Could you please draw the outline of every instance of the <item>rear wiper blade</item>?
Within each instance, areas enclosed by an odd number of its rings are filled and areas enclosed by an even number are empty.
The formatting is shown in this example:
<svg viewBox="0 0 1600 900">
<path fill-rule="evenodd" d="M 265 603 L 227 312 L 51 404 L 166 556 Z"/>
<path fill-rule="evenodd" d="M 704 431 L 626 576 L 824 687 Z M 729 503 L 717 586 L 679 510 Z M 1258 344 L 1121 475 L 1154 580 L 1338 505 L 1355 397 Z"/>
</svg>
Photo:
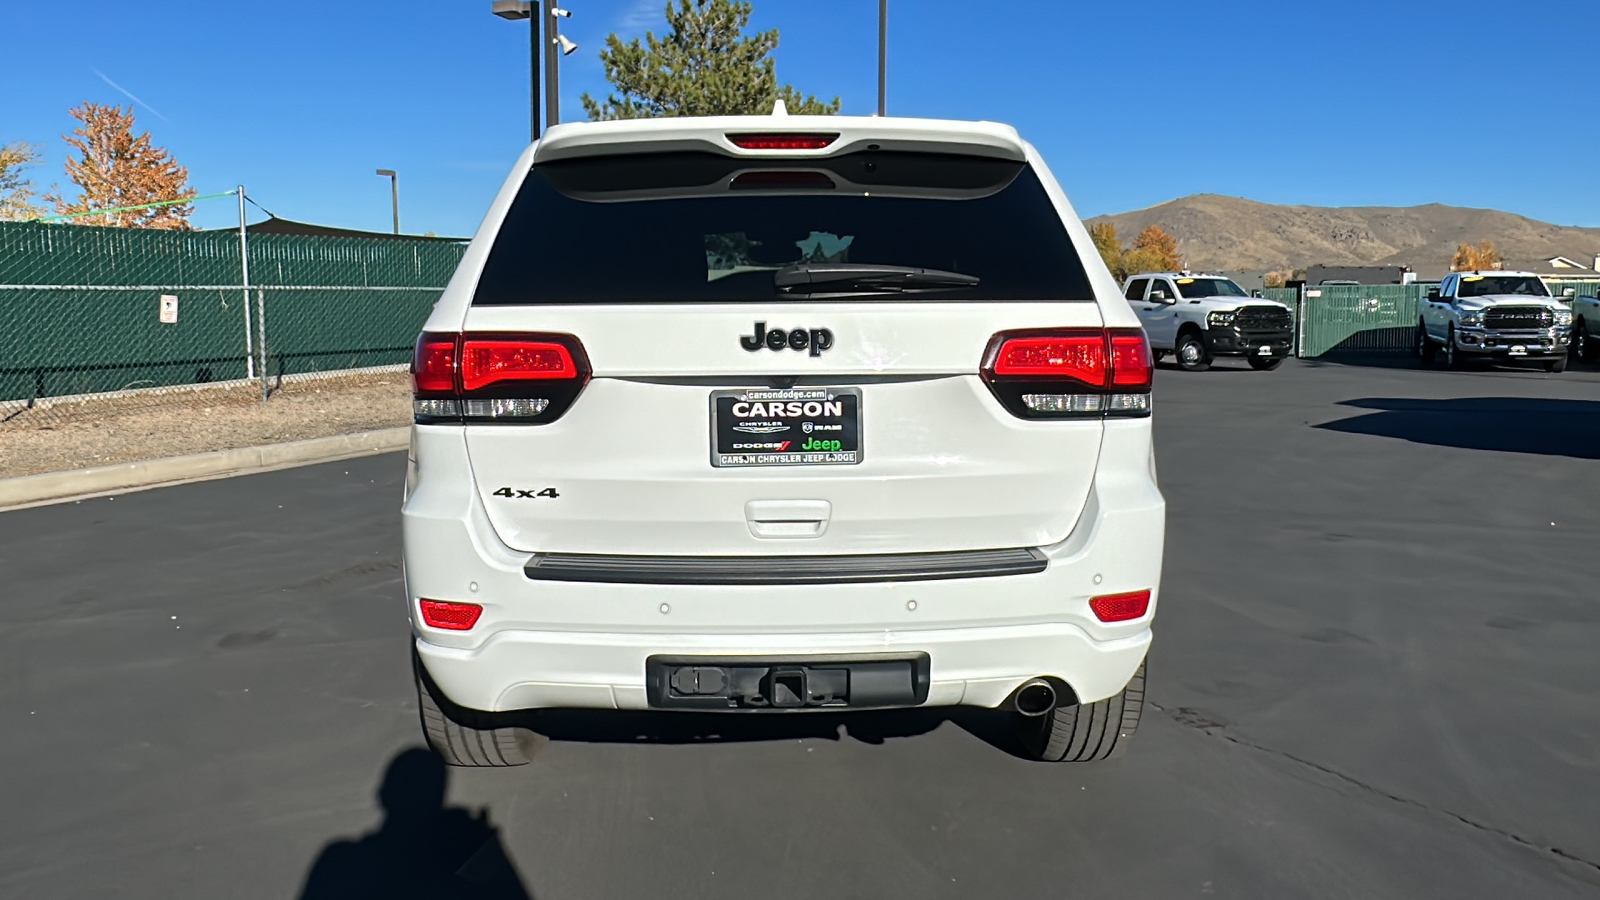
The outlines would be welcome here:
<svg viewBox="0 0 1600 900">
<path fill-rule="evenodd" d="M 885 265 L 842 263 L 798 263 L 780 269 L 774 274 L 775 285 L 781 293 L 909 292 L 970 287 L 979 284 L 979 277 L 943 270 Z"/>
</svg>

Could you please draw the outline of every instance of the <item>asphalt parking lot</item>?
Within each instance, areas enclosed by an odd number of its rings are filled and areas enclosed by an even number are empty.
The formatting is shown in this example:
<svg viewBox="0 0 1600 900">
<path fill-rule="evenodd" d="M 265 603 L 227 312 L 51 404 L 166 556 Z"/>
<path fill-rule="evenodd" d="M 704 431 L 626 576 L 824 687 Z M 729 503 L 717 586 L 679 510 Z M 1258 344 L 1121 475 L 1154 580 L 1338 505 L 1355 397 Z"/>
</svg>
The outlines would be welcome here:
<svg viewBox="0 0 1600 900">
<path fill-rule="evenodd" d="M 441 860 L 473 856 L 461 880 L 489 886 L 481 896 L 580 897 L 1600 897 L 1600 609 L 1600 372 L 1468 371 L 1292 362 L 1273 374 L 1228 366 L 1197 375 L 1163 369 L 1157 377 L 1158 463 L 1171 514 L 1147 716 L 1127 756 L 1096 767 L 1029 764 L 996 749 L 982 719 L 913 714 L 705 728 L 683 719 L 563 719 L 535 764 L 514 770 L 449 770 L 447 811 L 430 792 L 443 775 L 419 746 L 401 597 L 397 507 L 404 460 L 386 456 L 0 514 L 7 593 L 1 604 L 0 896 L 65 898 L 284 897 L 447 896 Z"/>
</svg>

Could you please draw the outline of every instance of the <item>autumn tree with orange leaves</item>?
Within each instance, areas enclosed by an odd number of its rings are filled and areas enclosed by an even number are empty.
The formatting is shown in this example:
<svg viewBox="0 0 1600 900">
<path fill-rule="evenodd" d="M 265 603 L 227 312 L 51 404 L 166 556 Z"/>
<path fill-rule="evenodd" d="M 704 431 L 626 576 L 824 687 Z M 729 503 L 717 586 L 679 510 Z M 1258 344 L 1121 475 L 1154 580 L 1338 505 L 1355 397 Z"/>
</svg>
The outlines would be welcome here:
<svg viewBox="0 0 1600 900">
<path fill-rule="evenodd" d="M 1116 280 L 1121 281 L 1140 272 L 1178 271 L 1183 268 L 1184 262 L 1175 238 L 1158 225 L 1152 224 L 1139 233 L 1129 247 L 1122 247 L 1113 225 L 1106 221 L 1090 226 L 1090 234 L 1096 248 Z"/>
<path fill-rule="evenodd" d="M 1137 235 L 1128 254 L 1127 264 L 1135 271 L 1177 271 L 1184 267 L 1184 259 L 1178 248 L 1176 239 L 1158 225 L 1152 224 Z"/>
<path fill-rule="evenodd" d="M 58 214 L 70 214 L 172 201 L 192 200 L 198 192 L 188 186 L 188 170 L 173 160 L 167 150 L 153 145 L 148 131 L 135 136 L 133 109 L 87 102 L 69 112 L 81 125 L 63 139 L 74 149 L 76 158 L 66 160 L 66 175 L 80 190 L 79 198 L 70 203 L 60 196 L 53 196 Z M 89 216 L 72 219 L 75 223 L 147 228 L 188 230 L 193 207 L 191 202 Z"/>
<path fill-rule="evenodd" d="M 1500 269 L 1503 263 L 1502 257 L 1493 241 L 1485 240 L 1475 246 L 1465 243 L 1459 243 L 1451 262 L 1451 271 L 1482 271 Z"/>
</svg>

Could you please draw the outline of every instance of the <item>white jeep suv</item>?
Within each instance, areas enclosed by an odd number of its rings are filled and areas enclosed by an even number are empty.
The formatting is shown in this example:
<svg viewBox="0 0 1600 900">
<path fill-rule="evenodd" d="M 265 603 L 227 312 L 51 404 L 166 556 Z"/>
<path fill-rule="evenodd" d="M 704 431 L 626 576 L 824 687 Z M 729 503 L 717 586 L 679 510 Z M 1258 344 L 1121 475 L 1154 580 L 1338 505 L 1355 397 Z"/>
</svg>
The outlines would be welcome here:
<svg viewBox="0 0 1600 900">
<path fill-rule="evenodd" d="M 736 714 L 959 706 L 1000 709 L 1018 729 L 1021 752 L 1041 760 L 1101 760 L 1138 725 L 1162 558 L 1165 504 L 1156 482 L 1151 432 L 1151 358 L 1144 334 L 1060 189 L 1033 148 L 1001 124 L 780 115 L 560 124 L 522 154 L 425 327 L 413 363 L 415 422 L 403 510 L 404 568 L 424 732 L 437 753 L 457 766 L 525 762 L 527 711 L 555 708 L 715 711 Z"/>
</svg>

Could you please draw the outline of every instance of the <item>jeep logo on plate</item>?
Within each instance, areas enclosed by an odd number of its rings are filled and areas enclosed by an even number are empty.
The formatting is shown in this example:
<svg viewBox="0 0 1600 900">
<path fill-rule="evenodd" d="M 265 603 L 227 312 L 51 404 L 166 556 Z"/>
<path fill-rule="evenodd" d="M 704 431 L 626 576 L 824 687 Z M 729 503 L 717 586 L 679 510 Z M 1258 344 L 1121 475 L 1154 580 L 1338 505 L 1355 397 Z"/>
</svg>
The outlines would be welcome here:
<svg viewBox="0 0 1600 900">
<path fill-rule="evenodd" d="M 753 334 L 742 336 L 739 341 L 744 349 L 751 352 L 759 351 L 763 346 L 773 351 L 780 351 L 787 348 L 797 351 L 809 350 L 809 356 L 816 357 L 833 346 L 833 333 L 827 328 L 802 329 L 798 328 L 787 331 L 777 329 L 767 330 L 765 322 L 754 322 Z"/>
</svg>

